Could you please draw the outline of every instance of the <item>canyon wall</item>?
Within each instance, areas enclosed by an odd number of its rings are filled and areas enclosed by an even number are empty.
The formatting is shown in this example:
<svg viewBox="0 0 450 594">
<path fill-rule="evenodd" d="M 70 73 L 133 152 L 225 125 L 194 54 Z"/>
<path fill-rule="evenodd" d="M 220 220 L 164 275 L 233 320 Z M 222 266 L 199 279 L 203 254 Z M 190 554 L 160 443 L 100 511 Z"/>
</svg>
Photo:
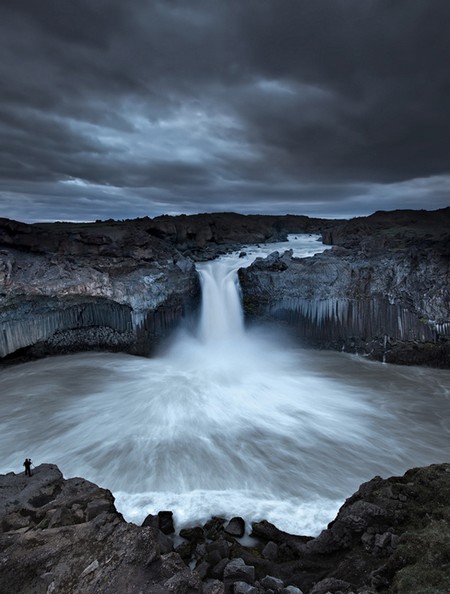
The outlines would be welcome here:
<svg viewBox="0 0 450 594">
<path fill-rule="evenodd" d="M 243 245 L 285 239 L 288 233 L 320 233 L 331 249 L 312 258 L 297 259 L 288 254 L 275 255 L 239 272 L 247 319 L 280 321 L 292 328 L 302 344 L 365 354 L 379 360 L 398 363 L 423 364 L 450 367 L 450 208 L 437 211 L 407 211 L 379 212 L 369 217 L 335 221 L 288 215 L 279 217 L 224 213 L 89 223 L 53 223 L 28 225 L 5 219 L 0 220 L 0 358 L 26 359 L 32 357 L 86 350 L 111 350 L 147 355 L 191 312 L 196 312 L 200 303 L 200 289 L 194 261 L 211 259 L 231 249 L 240 249 Z"/>
<path fill-rule="evenodd" d="M 167 335 L 188 310 L 197 306 L 199 298 L 199 286 L 194 264 L 171 245 L 151 236 L 142 226 L 113 223 L 85 225 L 58 224 L 37 226 L 5 221 L 0 225 L 0 358 L 14 353 L 25 358 L 84 350 L 115 350 L 144 355 L 149 354 L 160 339 Z"/>
<path fill-rule="evenodd" d="M 98 221 L 94 223 L 42 223 L 30 225 L 4 219 L 0 219 L 0 359 L 7 357 L 20 360 L 52 354 L 60 354 L 84 350 L 103 350 L 122 351 L 140 355 L 149 355 L 161 339 L 167 336 L 189 313 L 199 308 L 200 290 L 194 262 L 213 258 L 230 249 L 237 249 L 244 244 L 284 239 L 289 231 L 305 232 L 318 231 L 319 220 L 293 216 L 278 217 L 219 213 L 188 216 L 147 218 L 125 221 Z"/>
<path fill-rule="evenodd" d="M 394 363 L 425 364 L 446 367 L 450 366 L 450 244 L 449 239 L 450 209 L 445 209 L 434 214 L 409 211 L 394 213 L 378 213 L 365 219 L 356 219 L 323 233 L 325 241 L 335 245 L 332 249 L 308 259 L 295 259 L 289 251 L 282 255 L 275 253 L 264 261 L 260 259 L 247 269 L 241 269 L 239 274 L 247 317 L 283 321 L 293 328 L 303 344 L 364 354 L 376 359 Z"/>
</svg>

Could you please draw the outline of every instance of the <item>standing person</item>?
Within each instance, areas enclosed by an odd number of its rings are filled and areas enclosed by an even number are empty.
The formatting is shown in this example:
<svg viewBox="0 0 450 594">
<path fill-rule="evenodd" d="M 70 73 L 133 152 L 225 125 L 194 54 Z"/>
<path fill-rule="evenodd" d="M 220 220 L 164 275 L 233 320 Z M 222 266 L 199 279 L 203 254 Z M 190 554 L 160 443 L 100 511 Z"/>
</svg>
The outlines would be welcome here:
<svg viewBox="0 0 450 594">
<path fill-rule="evenodd" d="M 23 464 L 23 465 L 25 468 L 25 476 L 27 476 L 27 475 L 31 477 L 31 467 L 32 463 L 31 459 L 27 458 L 26 458 Z"/>
</svg>

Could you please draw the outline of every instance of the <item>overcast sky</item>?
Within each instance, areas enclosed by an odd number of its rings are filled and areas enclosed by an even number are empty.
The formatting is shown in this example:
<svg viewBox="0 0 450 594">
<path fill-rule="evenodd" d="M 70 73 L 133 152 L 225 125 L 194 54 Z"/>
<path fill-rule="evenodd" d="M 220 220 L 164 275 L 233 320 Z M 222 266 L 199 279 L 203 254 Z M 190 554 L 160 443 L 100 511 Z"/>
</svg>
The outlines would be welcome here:
<svg viewBox="0 0 450 594">
<path fill-rule="evenodd" d="M 169 214 L 222 211 L 344 217 L 398 208 L 435 209 L 450 205 L 450 0 L 2 0 L 0 10 L 0 216 L 26 221 L 118 219 Z"/>
</svg>

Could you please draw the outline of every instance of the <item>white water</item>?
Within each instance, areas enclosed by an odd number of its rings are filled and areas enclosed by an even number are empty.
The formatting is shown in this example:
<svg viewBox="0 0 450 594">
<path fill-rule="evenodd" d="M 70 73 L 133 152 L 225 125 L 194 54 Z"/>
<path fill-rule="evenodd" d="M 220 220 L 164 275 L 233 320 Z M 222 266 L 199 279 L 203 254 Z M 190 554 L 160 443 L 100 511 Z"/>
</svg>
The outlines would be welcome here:
<svg viewBox="0 0 450 594">
<path fill-rule="evenodd" d="M 0 375 L 0 472 L 20 471 L 23 458 L 31 456 L 34 463 L 51 462 L 59 465 L 65 476 L 83 476 L 113 491 L 118 507 L 130 521 L 141 522 L 146 514 L 172 508 L 178 527 L 205 521 L 212 515 L 241 515 L 250 520 L 266 518 L 288 532 L 316 534 L 335 514 L 341 503 L 364 481 L 377 474 L 388 475 L 404 472 L 408 467 L 449 460 L 450 414 L 450 371 L 382 365 L 339 353 L 304 351 L 289 343 L 286 337 L 267 330 L 244 330 L 235 271 L 238 265 L 247 265 L 255 255 L 242 258 L 233 254 L 200 266 L 204 300 L 197 334 L 181 332 L 158 358 L 146 359 L 119 354 L 80 354 L 41 360 L 3 370 Z M 312 238 L 300 238 L 294 243 L 300 254 L 309 255 L 324 248 Z M 267 254 L 278 246 L 271 245 L 255 251 Z"/>
</svg>

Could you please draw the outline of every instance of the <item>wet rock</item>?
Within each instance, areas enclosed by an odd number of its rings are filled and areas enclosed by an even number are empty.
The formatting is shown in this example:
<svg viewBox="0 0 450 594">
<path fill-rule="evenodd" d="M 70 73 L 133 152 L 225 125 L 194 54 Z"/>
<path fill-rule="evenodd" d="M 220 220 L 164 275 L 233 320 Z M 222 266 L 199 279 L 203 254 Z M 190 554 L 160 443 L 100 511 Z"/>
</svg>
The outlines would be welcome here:
<svg viewBox="0 0 450 594">
<path fill-rule="evenodd" d="M 151 514 L 147 515 L 142 524 L 143 527 L 151 527 L 156 528 L 166 535 L 173 534 L 175 531 L 173 520 L 173 512 L 169 511 L 159 511 L 157 515 L 153 515 Z"/>
<path fill-rule="evenodd" d="M 179 531 L 179 535 L 190 542 L 197 544 L 205 541 L 205 536 L 203 528 L 199 527 L 195 527 L 191 528 L 185 528 Z"/>
<path fill-rule="evenodd" d="M 188 564 L 193 557 L 193 555 L 195 550 L 195 546 L 193 543 L 187 542 L 183 542 L 174 548 L 174 552 L 175 552 L 180 555 L 181 558 Z"/>
<path fill-rule="evenodd" d="M 203 527 L 204 532 L 206 537 L 210 539 L 214 539 L 218 537 L 224 530 L 225 518 L 217 517 L 215 516 L 210 519 Z"/>
<path fill-rule="evenodd" d="M 282 554 L 289 556 L 291 550 L 302 550 L 307 543 L 313 540 L 312 537 L 296 535 L 292 535 L 280 530 L 276 526 L 265 520 L 252 523 L 252 531 L 251 536 L 255 537 L 267 543 L 272 542 L 278 545 L 277 550 L 277 554 L 280 558 Z M 273 546 L 270 550 L 274 551 Z"/>
<path fill-rule="evenodd" d="M 166 535 L 173 534 L 175 531 L 173 520 L 173 515 L 172 511 L 159 511 L 158 514 L 159 529 Z"/>
<path fill-rule="evenodd" d="M 233 517 L 227 524 L 224 529 L 226 533 L 234 537 L 239 538 L 244 536 L 245 530 L 245 521 L 240 517 Z"/>
</svg>

